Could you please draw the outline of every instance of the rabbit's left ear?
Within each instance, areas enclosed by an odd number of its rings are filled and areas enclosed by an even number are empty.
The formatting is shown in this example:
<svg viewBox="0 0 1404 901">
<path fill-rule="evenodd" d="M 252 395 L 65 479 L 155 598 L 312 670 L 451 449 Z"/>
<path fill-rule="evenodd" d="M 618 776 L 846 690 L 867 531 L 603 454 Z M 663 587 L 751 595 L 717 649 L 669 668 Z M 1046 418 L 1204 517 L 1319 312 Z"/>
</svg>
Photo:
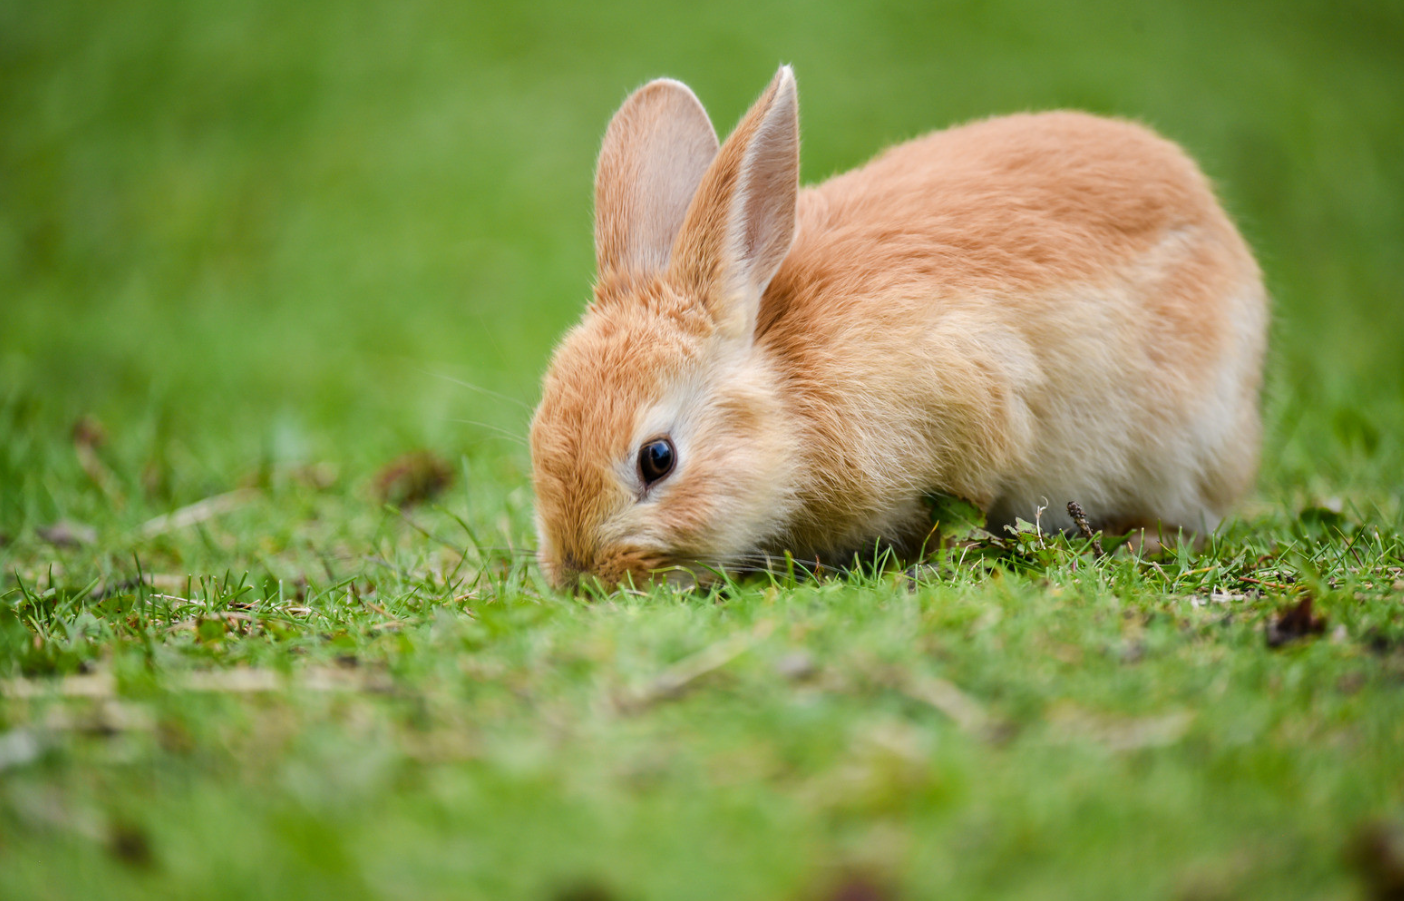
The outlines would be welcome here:
<svg viewBox="0 0 1404 901">
<path fill-rule="evenodd" d="M 791 68 L 784 65 L 720 150 L 699 185 L 670 256 L 668 276 L 704 304 L 723 335 L 749 340 L 754 330 L 761 296 L 790 250 L 794 238 L 799 169 L 799 139 L 796 83 Z"/>
<path fill-rule="evenodd" d="M 704 108 L 690 89 L 679 81 L 659 78 L 634 92 L 610 121 L 598 160 L 595 187 L 595 239 L 598 276 L 620 271 L 661 272 L 668 263 L 668 255 L 699 183 L 718 150 L 718 139 Z"/>
</svg>

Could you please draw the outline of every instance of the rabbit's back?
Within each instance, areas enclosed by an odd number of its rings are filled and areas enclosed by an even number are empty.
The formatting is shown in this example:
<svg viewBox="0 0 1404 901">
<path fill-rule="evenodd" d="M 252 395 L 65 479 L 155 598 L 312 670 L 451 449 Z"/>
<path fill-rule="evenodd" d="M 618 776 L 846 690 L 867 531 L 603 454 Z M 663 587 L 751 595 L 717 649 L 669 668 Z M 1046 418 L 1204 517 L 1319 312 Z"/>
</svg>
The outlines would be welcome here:
<svg viewBox="0 0 1404 901">
<path fill-rule="evenodd" d="M 844 549 L 834 532 L 868 535 L 874 525 L 894 539 L 918 526 L 915 502 L 923 487 L 948 487 L 986 505 L 996 523 L 1077 500 L 1107 524 L 1156 521 L 1210 529 L 1256 471 L 1257 402 L 1268 305 L 1256 263 L 1196 166 L 1178 147 L 1136 124 L 1063 111 L 996 118 L 937 133 L 892 148 L 865 166 L 800 193 L 795 243 L 763 298 L 756 336 L 775 353 L 832 464 L 816 458 L 822 494 L 809 499 L 815 521 L 797 528 L 797 540 Z M 902 466 L 882 465 L 894 452 L 907 458 Z"/>
<path fill-rule="evenodd" d="M 1133 123 L 1074 112 L 1010 115 L 938 132 L 893 147 L 869 163 L 800 193 L 796 241 L 764 302 L 763 324 L 788 313 L 788 305 L 814 299 L 832 302 L 831 284 L 854 298 L 938 283 L 944 291 L 1030 297 L 1055 286 L 1102 281 L 1123 272 L 1167 238 L 1195 233 L 1222 258 L 1213 261 L 1240 268 L 1247 277 L 1257 277 L 1251 255 L 1219 206 L 1202 174 L 1178 146 Z"/>
</svg>

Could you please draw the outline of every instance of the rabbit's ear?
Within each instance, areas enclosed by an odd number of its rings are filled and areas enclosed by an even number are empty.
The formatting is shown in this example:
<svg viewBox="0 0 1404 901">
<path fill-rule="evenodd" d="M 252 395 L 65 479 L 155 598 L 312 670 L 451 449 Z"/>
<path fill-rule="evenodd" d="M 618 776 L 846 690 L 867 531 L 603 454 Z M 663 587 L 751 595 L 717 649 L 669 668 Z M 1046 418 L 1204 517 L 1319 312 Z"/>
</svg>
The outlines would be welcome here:
<svg viewBox="0 0 1404 901">
<path fill-rule="evenodd" d="M 718 151 L 718 140 L 706 112 L 690 88 L 677 81 L 659 78 L 634 92 L 614 116 L 606 132 L 597 166 L 595 185 L 595 243 L 598 274 L 629 270 L 646 272 L 663 271 L 687 209 L 706 170 Z"/>
<path fill-rule="evenodd" d="M 791 68 L 784 65 L 720 150 L 697 190 L 671 255 L 669 278 L 700 299 L 724 335 L 749 340 L 755 325 L 761 296 L 789 251 L 794 237 L 799 167 L 797 88 Z"/>
</svg>

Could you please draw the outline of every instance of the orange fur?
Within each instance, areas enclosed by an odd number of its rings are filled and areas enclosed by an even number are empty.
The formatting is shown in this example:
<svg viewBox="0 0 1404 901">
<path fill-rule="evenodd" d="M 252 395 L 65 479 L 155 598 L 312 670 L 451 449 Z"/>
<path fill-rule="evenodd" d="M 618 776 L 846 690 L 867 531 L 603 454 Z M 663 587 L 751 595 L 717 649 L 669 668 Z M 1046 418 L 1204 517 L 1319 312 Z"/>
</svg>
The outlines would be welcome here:
<svg viewBox="0 0 1404 901">
<path fill-rule="evenodd" d="M 591 309 L 555 352 L 531 435 L 542 566 L 557 585 L 589 573 L 610 585 L 665 570 L 678 579 L 705 578 L 708 566 L 744 568 L 766 553 L 842 562 L 879 542 L 912 553 L 927 532 L 921 496 L 931 490 L 963 495 L 984 507 L 997 526 L 1047 506 L 1057 527 L 1067 500 L 1079 500 L 1097 522 L 1155 522 L 1209 531 L 1253 479 L 1259 435 L 1258 398 L 1268 303 L 1255 262 L 1196 167 L 1179 148 L 1135 124 L 1068 112 L 1003 117 L 942 131 L 893 148 L 859 169 L 799 192 L 794 79 L 784 68 L 720 150 L 711 154 L 692 94 L 676 82 L 656 82 L 636 92 L 612 123 L 597 175 L 598 281 Z M 643 486 L 634 463 L 640 444 L 667 434 L 679 446 L 678 468 L 652 487 Z M 683 160 L 686 174 L 662 178 L 658 159 Z M 680 218 L 679 192 L 696 188 Z"/>
</svg>

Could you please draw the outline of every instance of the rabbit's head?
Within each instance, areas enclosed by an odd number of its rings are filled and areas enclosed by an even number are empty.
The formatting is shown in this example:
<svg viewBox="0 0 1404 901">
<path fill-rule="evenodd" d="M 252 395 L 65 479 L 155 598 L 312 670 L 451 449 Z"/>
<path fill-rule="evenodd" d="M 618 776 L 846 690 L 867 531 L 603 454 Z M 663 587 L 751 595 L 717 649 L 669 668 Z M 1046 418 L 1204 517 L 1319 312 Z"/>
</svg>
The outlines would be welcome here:
<svg viewBox="0 0 1404 901">
<path fill-rule="evenodd" d="M 689 89 L 676 81 L 655 80 L 632 94 L 610 122 L 599 159 L 595 187 L 597 282 L 584 318 L 555 350 L 530 436 L 541 568 L 561 588 L 592 577 L 607 586 L 663 579 L 691 584 L 720 569 L 744 569 L 763 546 L 781 539 L 794 503 L 800 452 L 780 373 L 753 340 L 760 299 L 794 240 L 798 169 L 797 95 L 792 72 L 785 66 L 721 148 L 705 111 Z"/>
</svg>

